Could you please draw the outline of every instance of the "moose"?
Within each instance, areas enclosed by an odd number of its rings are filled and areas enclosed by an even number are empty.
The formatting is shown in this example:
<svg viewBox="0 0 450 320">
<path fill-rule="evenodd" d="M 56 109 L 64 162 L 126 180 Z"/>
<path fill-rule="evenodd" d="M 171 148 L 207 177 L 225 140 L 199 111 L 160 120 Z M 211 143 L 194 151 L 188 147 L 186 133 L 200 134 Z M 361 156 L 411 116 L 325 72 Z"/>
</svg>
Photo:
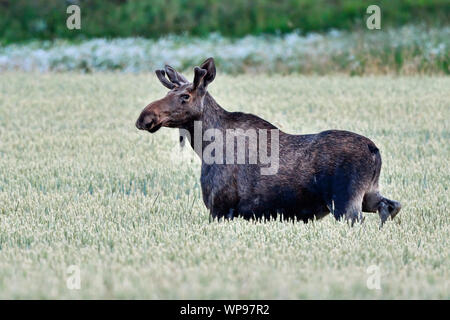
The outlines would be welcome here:
<svg viewBox="0 0 450 320">
<path fill-rule="evenodd" d="M 160 82 L 170 90 L 166 96 L 147 105 L 141 113 L 136 122 L 137 129 L 154 133 L 162 127 L 178 128 L 186 132 L 190 145 L 202 160 L 201 171 L 201 186 L 203 199 L 212 219 L 232 219 L 237 216 L 246 219 L 275 219 L 279 216 L 286 220 L 307 222 L 311 220 L 322 218 L 331 212 L 337 220 L 346 219 L 352 226 L 355 222 L 364 220 L 362 212 L 378 212 L 382 226 L 389 217 L 394 218 L 401 209 L 401 203 L 383 197 L 379 191 L 379 180 L 382 161 L 380 151 L 372 141 L 365 137 L 352 132 L 337 130 L 328 130 L 316 134 L 296 135 L 284 133 L 272 124 L 253 114 L 227 111 L 220 106 L 209 93 L 207 89 L 216 76 L 216 68 L 213 58 L 209 58 L 194 68 L 194 78 L 192 83 L 170 66 L 166 65 L 163 70 L 155 71 Z M 203 137 L 209 129 L 223 135 L 233 128 L 237 136 L 245 141 L 244 163 L 213 161 L 206 161 L 205 155 L 210 139 Z M 266 174 L 261 170 L 268 165 L 260 160 L 250 159 L 252 147 L 262 146 L 264 141 L 272 156 L 278 151 L 278 162 L 275 173 Z M 265 130 L 265 137 L 275 137 L 279 139 L 251 139 L 250 130 Z M 219 148 L 209 149 L 212 156 L 224 152 Z M 235 148 L 231 158 L 242 157 Z M 201 135 L 196 132 L 197 122 L 201 124 Z"/>
</svg>

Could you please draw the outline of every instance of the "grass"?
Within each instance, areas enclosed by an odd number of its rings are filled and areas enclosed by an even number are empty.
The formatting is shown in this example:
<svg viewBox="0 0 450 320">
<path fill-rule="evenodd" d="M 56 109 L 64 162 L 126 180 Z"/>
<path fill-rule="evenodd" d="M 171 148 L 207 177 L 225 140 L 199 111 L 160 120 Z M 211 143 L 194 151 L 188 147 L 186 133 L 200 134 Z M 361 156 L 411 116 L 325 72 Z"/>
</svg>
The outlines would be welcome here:
<svg viewBox="0 0 450 320">
<path fill-rule="evenodd" d="M 286 132 L 310 133 L 332 128 L 352 130 L 370 137 L 382 151 L 383 165 L 380 182 L 384 195 L 402 202 L 404 208 L 396 221 L 388 221 L 383 229 L 379 230 L 379 217 L 374 214 L 366 214 L 366 223 L 352 227 L 328 217 L 314 223 L 252 223 L 238 219 L 231 222 L 209 223 L 199 187 L 199 161 L 189 148 L 180 149 L 177 143 L 177 130 L 163 129 L 154 135 L 137 131 L 134 122 L 144 105 L 167 92 L 151 74 L 44 74 L 4 73 L 0 78 L 0 298 L 338 298 L 389 299 L 412 298 L 449 298 L 449 216 L 450 102 L 447 93 L 450 83 L 449 77 L 416 77 L 276 76 L 268 77 L 249 75 L 233 77 L 219 74 L 209 89 L 221 105 L 228 109 L 255 113 L 278 125 Z M 66 287 L 67 267 L 75 264 L 81 269 L 81 290 L 71 290 Z M 378 264 L 381 272 L 381 290 L 369 290 L 366 285 L 367 267 Z"/>
</svg>

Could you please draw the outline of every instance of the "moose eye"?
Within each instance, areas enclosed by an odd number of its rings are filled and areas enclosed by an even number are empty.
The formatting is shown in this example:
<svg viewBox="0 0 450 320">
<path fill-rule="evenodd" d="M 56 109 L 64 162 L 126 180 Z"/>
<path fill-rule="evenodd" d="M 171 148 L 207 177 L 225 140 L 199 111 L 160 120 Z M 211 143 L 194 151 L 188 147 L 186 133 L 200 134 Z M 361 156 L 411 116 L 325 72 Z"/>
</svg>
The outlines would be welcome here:
<svg viewBox="0 0 450 320">
<path fill-rule="evenodd" d="M 183 102 L 185 102 L 189 100 L 190 96 L 191 95 L 186 94 L 182 94 L 180 97 Z"/>
</svg>

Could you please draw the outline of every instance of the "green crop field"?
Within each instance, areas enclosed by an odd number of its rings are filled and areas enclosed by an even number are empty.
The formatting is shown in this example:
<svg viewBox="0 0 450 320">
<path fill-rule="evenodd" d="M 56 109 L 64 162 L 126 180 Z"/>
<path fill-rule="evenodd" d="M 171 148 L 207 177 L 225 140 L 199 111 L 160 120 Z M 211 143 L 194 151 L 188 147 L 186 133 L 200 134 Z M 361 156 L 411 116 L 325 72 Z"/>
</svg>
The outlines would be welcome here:
<svg viewBox="0 0 450 320">
<path fill-rule="evenodd" d="M 329 216 L 309 224 L 280 222 L 255 223 L 242 220 L 210 223 L 202 201 L 199 182 L 200 162 L 189 147 L 181 149 L 177 142 L 177 130 L 164 128 L 153 135 L 136 129 L 134 123 L 143 107 L 166 92 L 153 74 L 67 74 L 3 73 L 0 78 L 0 298 L 255 298 L 342 298 L 385 299 L 414 298 L 450 298 L 449 202 L 450 121 L 449 76 L 413 77 L 283 76 L 243 75 L 234 77 L 221 74 L 219 65 L 216 79 L 209 91 L 225 109 L 256 113 L 289 133 L 312 133 L 333 128 L 355 131 L 372 139 L 381 150 L 383 161 L 380 182 L 383 195 L 402 202 L 403 209 L 394 221 L 388 221 L 380 231 L 378 215 L 367 213 L 365 222 L 352 227 Z M 368 289 L 367 283 L 373 264 L 379 268 L 381 290 Z M 81 289 L 70 289 L 66 282 L 73 276 L 70 265 L 80 269 Z"/>
</svg>

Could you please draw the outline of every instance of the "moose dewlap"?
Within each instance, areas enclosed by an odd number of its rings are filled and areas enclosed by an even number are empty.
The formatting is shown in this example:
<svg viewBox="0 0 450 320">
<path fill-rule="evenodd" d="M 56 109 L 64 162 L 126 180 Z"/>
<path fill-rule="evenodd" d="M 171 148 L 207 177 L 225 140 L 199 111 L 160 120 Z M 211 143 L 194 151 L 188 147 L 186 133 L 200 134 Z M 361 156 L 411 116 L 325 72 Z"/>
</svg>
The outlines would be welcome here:
<svg viewBox="0 0 450 320">
<path fill-rule="evenodd" d="M 308 220 L 321 218 L 331 212 L 336 219 L 346 218 L 352 223 L 363 219 L 362 212 L 379 212 L 382 225 L 389 217 L 394 218 L 401 209 L 400 203 L 386 198 L 380 194 L 378 184 L 381 167 L 381 156 L 379 150 L 372 141 L 365 137 L 348 131 L 330 130 L 316 134 L 292 135 L 283 132 L 270 123 L 252 114 L 225 111 L 206 90 L 215 77 L 216 71 L 214 59 L 210 58 L 194 69 L 194 79 L 192 83 L 171 67 L 166 65 L 164 70 L 157 70 L 156 74 L 162 84 L 170 90 L 165 97 L 146 106 L 136 122 L 136 128 L 154 133 L 162 127 L 178 128 L 202 160 L 201 177 L 203 200 L 212 218 L 231 218 L 239 216 L 246 218 L 274 218 L 279 214 L 285 219 Z"/>
</svg>

